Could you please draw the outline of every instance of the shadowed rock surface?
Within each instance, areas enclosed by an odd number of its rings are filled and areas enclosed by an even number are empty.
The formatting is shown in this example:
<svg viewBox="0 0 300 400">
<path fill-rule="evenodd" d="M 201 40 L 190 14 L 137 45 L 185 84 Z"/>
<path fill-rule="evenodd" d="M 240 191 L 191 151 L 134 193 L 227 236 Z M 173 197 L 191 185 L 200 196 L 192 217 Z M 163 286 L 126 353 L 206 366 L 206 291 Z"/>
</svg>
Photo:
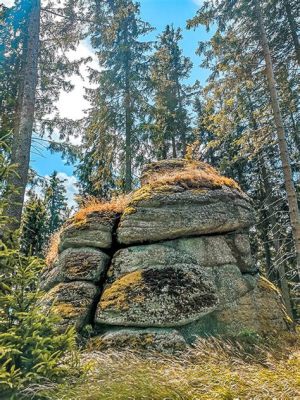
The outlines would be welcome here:
<svg viewBox="0 0 300 400">
<path fill-rule="evenodd" d="M 80 334 L 85 324 L 93 324 L 93 337 L 89 343 L 94 348 L 120 347 L 147 348 L 157 350 L 181 350 L 199 336 L 222 334 L 234 336 L 246 331 L 269 334 L 289 329 L 291 322 L 286 313 L 278 289 L 260 275 L 251 254 L 248 229 L 255 222 L 251 201 L 232 180 L 218 174 L 216 170 L 203 162 L 180 160 L 164 160 L 148 165 L 142 173 L 142 187 L 133 193 L 122 215 L 110 212 L 96 211 L 85 213 L 83 219 L 72 218 L 61 232 L 57 255 L 43 273 L 41 285 L 47 292 L 41 302 L 45 309 L 52 307 L 55 313 L 62 317 L 61 324 L 63 328 L 74 324 Z"/>
<path fill-rule="evenodd" d="M 83 221 L 75 221 L 71 220 L 62 231 L 60 241 L 60 251 L 70 248 L 92 247 L 103 249 L 111 249 L 113 234 L 117 219 L 116 213 L 90 213 Z"/>
<path fill-rule="evenodd" d="M 44 290 L 48 290 L 57 284 L 61 282 L 77 281 L 79 280 L 97 283 L 102 281 L 104 277 L 111 258 L 106 254 L 99 250 L 93 248 L 83 247 L 81 248 L 69 248 L 63 251 L 52 267 L 45 269 L 41 282 L 41 288 Z"/>
</svg>

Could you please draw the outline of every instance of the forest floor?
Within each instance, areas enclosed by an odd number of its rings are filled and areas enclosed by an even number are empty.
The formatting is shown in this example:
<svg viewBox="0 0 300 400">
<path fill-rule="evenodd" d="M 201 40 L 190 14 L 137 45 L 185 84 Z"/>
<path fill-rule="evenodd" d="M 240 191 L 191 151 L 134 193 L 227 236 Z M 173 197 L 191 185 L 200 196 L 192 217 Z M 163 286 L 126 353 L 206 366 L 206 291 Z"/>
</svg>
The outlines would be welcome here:
<svg viewBox="0 0 300 400">
<path fill-rule="evenodd" d="M 216 399 L 231 400 L 253 399 L 264 400 L 293 400 L 300 399 L 300 335 L 290 335 L 264 340 L 258 339 L 251 334 L 240 342 L 210 338 L 200 340 L 195 347 L 184 354 L 171 355 L 165 354 L 134 352 L 126 350 L 98 352 L 100 351 L 84 352 L 76 355 L 73 360 L 73 374 L 62 383 L 43 387 L 32 387 L 27 389 L 27 394 L 32 395 L 39 393 L 43 399 L 65 400 L 174 400 L 212 400 Z"/>
</svg>

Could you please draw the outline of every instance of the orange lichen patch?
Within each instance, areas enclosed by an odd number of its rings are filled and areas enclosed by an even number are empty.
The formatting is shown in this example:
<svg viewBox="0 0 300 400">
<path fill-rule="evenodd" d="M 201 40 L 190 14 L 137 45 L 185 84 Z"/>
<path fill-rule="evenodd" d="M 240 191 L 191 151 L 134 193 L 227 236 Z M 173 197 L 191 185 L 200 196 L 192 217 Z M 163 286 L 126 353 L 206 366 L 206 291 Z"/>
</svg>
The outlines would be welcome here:
<svg viewBox="0 0 300 400">
<path fill-rule="evenodd" d="M 144 287 L 142 276 L 142 271 L 138 270 L 128 274 L 122 277 L 117 280 L 109 287 L 104 291 L 100 301 L 100 309 L 104 310 L 112 307 L 119 310 L 126 310 L 129 306 L 129 302 L 134 303 L 144 302 L 144 297 L 141 293 L 141 291 Z"/>
<path fill-rule="evenodd" d="M 53 305 L 52 310 L 53 313 L 63 318 L 73 318 L 78 316 L 78 309 L 71 304 L 69 303 L 60 303 Z"/>
<path fill-rule="evenodd" d="M 94 212 L 104 213 L 115 213 L 120 214 L 124 211 L 128 204 L 130 200 L 130 195 L 120 195 L 115 197 L 114 197 L 109 201 L 105 201 L 91 196 L 85 199 L 82 206 L 75 214 L 72 218 L 73 222 L 77 223 L 85 220 L 88 215 Z"/>
<path fill-rule="evenodd" d="M 50 239 L 49 245 L 46 251 L 46 256 L 45 258 L 46 266 L 49 267 L 53 266 L 54 262 L 57 258 L 58 254 L 60 239 L 61 230 L 59 230 L 53 234 Z"/>
</svg>

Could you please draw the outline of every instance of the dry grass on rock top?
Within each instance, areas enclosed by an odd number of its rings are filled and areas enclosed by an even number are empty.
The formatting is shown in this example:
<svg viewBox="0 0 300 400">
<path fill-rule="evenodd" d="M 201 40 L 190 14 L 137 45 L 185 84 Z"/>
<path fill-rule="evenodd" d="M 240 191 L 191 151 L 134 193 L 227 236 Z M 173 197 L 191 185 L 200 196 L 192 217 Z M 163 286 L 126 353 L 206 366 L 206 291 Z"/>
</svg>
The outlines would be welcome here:
<svg viewBox="0 0 300 400">
<path fill-rule="evenodd" d="M 180 184 L 185 185 L 189 188 L 198 188 L 202 187 L 214 189 L 224 186 L 240 190 L 239 186 L 233 179 L 220 175 L 216 169 L 204 162 L 192 160 L 175 159 L 173 160 L 165 160 L 155 163 L 149 164 L 146 168 L 141 179 L 144 184 L 148 184 L 153 187 L 160 185 L 169 185 Z"/>
<path fill-rule="evenodd" d="M 144 183 L 141 188 L 132 193 L 131 204 L 148 198 L 158 193 L 171 192 L 179 188 L 185 190 L 199 190 L 199 195 L 201 195 L 201 190 L 203 191 L 225 187 L 241 191 L 240 187 L 233 179 L 222 176 L 212 167 L 208 164 L 198 161 L 191 161 L 181 160 L 180 168 L 175 161 L 177 160 L 167 160 L 163 168 L 158 162 L 159 168 L 152 167 L 143 174 L 142 181 Z"/>
<path fill-rule="evenodd" d="M 102 200 L 95 197 L 88 197 L 83 200 L 80 208 L 74 215 L 71 220 L 72 222 L 76 223 L 85 220 L 88 215 L 94 213 L 111 213 L 122 214 L 128 204 L 130 199 L 130 195 L 120 195 L 115 197 L 108 201 Z"/>
<path fill-rule="evenodd" d="M 200 340 L 197 346 L 188 353 L 183 355 L 141 354 L 128 351 L 119 352 L 115 351 L 84 353 L 81 360 L 84 365 L 89 365 L 88 373 L 79 380 L 74 379 L 66 382 L 52 391 L 49 398 L 53 400 L 65 399 L 98 400 L 201 400 L 295 400 L 300 399 L 300 363 L 299 340 L 295 336 L 289 335 L 276 339 L 276 345 L 271 348 L 262 343 L 248 345 L 240 344 L 213 338 Z"/>
<path fill-rule="evenodd" d="M 51 266 L 56 259 L 58 254 L 60 240 L 60 236 L 65 227 L 74 224 L 81 224 L 85 222 L 89 215 L 96 213 L 103 214 L 103 216 L 107 215 L 118 214 L 122 214 L 127 206 L 130 199 L 130 195 L 121 195 L 114 197 L 108 201 L 99 199 L 95 197 L 90 196 L 86 198 L 81 201 L 81 206 L 77 212 L 68 220 L 62 228 L 53 234 L 50 240 L 49 245 L 47 249 L 45 258 L 47 266 Z"/>
</svg>

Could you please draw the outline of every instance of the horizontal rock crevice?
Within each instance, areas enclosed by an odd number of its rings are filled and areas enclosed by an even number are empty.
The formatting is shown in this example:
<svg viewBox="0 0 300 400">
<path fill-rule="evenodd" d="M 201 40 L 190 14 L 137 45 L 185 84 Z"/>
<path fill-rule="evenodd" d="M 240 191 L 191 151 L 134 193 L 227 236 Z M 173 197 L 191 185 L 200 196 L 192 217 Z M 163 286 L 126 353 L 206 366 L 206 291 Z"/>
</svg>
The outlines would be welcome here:
<svg viewBox="0 0 300 400">
<path fill-rule="evenodd" d="M 252 257 L 248 231 L 254 220 L 251 201 L 232 180 L 220 176 L 215 170 L 203 163 L 194 162 L 190 165 L 184 160 L 170 160 L 150 165 L 143 174 L 148 189 L 143 192 L 143 187 L 134 193 L 123 213 L 96 211 L 84 214 L 84 218 L 79 219 L 78 215 L 69 221 L 61 232 L 57 258 L 43 272 L 41 284 L 46 293 L 41 303 L 44 308 L 51 308 L 61 316 L 61 328 L 75 324 L 79 334 L 87 323 L 93 325 L 93 346 L 100 348 L 125 345 L 160 349 L 173 347 L 178 349 L 198 336 L 210 334 L 227 334 L 236 335 L 245 330 L 253 330 L 262 333 L 288 329 L 289 323 L 278 290 L 270 283 L 259 276 L 257 267 Z M 193 180 L 193 184 L 201 186 L 201 179 L 210 182 L 211 187 L 204 190 L 190 189 L 185 179 Z M 176 187 L 181 176 L 183 180 L 180 190 Z M 155 171 L 155 179 L 152 183 L 150 171 Z M 167 168 L 169 176 L 161 175 Z M 172 187 L 172 178 L 174 172 L 174 183 Z"/>
</svg>

